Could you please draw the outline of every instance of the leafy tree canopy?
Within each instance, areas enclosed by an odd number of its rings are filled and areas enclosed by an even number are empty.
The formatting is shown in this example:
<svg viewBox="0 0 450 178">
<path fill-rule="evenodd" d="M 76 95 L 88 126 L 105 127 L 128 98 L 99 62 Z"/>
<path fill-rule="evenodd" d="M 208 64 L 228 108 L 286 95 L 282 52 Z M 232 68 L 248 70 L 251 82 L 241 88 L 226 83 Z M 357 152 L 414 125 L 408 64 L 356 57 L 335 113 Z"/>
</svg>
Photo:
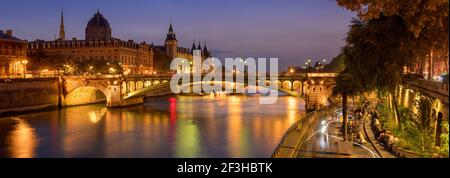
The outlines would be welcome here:
<svg viewBox="0 0 450 178">
<path fill-rule="evenodd" d="M 159 72 L 165 72 L 170 71 L 170 67 L 171 59 L 170 57 L 166 56 L 164 52 L 159 50 L 154 50 L 154 63 L 153 61 L 154 66 L 154 70 L 158 71 Z"/>
<path fill-rule="evenodd" d="M 325 70 L 328 72 L 338 73 L 342 72 L 345 68 L 345 62 L 344 64 L 345 55 L 342 53 L 340 54 L 334 58 L 333 59 L 329 64 L 325 66 Z"/>
<path fill-rule="evenodd" d="M 359 17 L 366 21 L 370 20 L 377 19 L 383 16 L 398 16 L 402 18 L 407 26 L 408 30 L 412 32 L 417 37 L 424 33 L 429 33 L 428 29 L 441 30 L 448 32 L 449 0 L 336 0 L 338 5 L 345 8 L 358 13 Z"/>
<path fill-rule="evenodd" d="M 427 54 L 430 47 L 423 43 L 421 38 L 416 38 L 413 33 L 407 30 L 407 26 L 399 16 L 381 16 L 381 17 L 367 22 L 357 19 L 354 20 L 346 40 L 347 44 L 343 51 L 345 58 L 345 62 L 346 70 L 353 76 L 353 81 L 359 83 L 363 90 L 369 91 L 374 89 L 387 90 L 393 90 L 398 84 L 402 82 L 403 72 L 403 67 L 414 63 L 416 59 Z"/>
</svg>

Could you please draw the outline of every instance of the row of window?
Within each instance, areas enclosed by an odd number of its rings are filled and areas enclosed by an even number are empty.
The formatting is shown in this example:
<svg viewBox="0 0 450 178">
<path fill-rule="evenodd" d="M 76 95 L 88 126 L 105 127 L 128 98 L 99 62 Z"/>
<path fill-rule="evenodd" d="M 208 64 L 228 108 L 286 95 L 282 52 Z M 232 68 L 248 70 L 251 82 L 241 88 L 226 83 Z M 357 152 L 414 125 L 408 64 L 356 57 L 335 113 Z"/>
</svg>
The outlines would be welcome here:
<svg viewBox="0 0 450 178">
<path fill-rule="evenodd" d="M 0 49 L 0 55 L 6 55 L 4 56 L 8 55 L 19 56 L 24 56 L 26 55 L 26 51 L 24 50 L 12 50 Z"/>
<path fill-rule="evenodd" d="M 90 42 L 81 41 L 79 42 L 46 42 L 42 43 L 36 42 L 29 43 L 29 48 L 31 49 L 44 48 L 88 48 L 109 47 L 126 47 L 136 49 L 149 49 L 149 45 L 142 46 L 141 44 L 137 44 L 128 42 L 122 42 L 115 41 L 111 43 L 112 42 L 96 42 L 88 41 Z"/>
<path fill-rule="evenodd" d="M 139 60 L 135 58 L 123 56 L 121 56 L 119 60 L 121 63 L 126 64 L 143 65 L 152 65 L 151 60 Z M 111 60 L 113 61 L 117 60 L 117 57 L 105 56 L 91 56 L 87 57 L 80 57 L 76 59 L 83 60 L 90 60 L 88 59 L 95 60 Z"/>
</svg>

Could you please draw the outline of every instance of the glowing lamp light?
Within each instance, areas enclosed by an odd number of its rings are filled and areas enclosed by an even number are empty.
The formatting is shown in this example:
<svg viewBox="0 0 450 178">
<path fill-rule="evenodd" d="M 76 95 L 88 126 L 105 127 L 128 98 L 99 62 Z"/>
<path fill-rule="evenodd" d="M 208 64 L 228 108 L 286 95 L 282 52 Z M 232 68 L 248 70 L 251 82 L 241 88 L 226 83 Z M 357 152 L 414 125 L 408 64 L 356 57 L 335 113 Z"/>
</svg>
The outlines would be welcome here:
<svg viewBox="0 0 450 178">
<path fill-rule="evenodd" d="M 115 69 L 111 67 L 110 69 L 109 67 L 109 72 L 111 73 L 115 73 L 116 71 L 116 69 Z"/>
</svg>

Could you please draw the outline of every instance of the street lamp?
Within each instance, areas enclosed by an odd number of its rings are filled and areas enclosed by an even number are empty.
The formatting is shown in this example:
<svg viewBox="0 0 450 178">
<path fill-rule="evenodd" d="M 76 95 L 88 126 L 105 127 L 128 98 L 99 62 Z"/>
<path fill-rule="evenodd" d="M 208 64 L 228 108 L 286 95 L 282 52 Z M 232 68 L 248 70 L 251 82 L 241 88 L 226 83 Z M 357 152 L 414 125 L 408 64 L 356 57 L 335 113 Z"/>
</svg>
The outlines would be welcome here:
<svg viewBox="0 0 450 178">
<path fill-rule="evenodd" d="M 308 59 L 306 63 L 307 72 L 310 72 L 311 63 L 311 59 Z"/>
<path fill-rule="evenodd" d="M 116 73 L 116 69 L 112 67 L 110 67 L 109 70 L 110 73 Z"/>
</svg>

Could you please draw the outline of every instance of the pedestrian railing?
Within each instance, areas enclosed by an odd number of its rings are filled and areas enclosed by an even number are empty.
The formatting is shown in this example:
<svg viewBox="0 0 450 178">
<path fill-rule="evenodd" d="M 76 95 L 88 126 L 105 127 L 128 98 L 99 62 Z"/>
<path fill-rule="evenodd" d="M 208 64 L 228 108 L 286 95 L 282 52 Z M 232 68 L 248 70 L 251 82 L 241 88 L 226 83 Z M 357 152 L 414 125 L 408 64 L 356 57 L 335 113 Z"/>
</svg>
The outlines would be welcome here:
<svg viewBox="0 0 450 178">
<path fill-rule="evenodd" d="M 280 157 L 280 153 L 281 149 L 286 142 L 289 137 L 290 136 L 291 136 L 293 132 L 297 131 L 300 129 L 306 129 L 310 130 L 314 128 L 311 127 L 312 123 L 312 120 L 310 119 L 319 118 L 317 117 L 324 114 L 324 112 L 336 107 L 337 103 L 333 103 L 328 106 L 322 108 L 309 113 L 302 118 L 293 123 L 287 130 L 280 141 L 276 148 L 272 154 L 271 158 L 276 158 Z M 302 144 L 302 139 L 304 139 L 304 137 L 300 135 L 298 138 L 298 140 L 300 144 L 295 147 L 300 147 Z M 307 131 L 303 133 L 308 133 L 308 131 Z M 297 149 L 299 148 L 294 148 Z"/>
</svg>

